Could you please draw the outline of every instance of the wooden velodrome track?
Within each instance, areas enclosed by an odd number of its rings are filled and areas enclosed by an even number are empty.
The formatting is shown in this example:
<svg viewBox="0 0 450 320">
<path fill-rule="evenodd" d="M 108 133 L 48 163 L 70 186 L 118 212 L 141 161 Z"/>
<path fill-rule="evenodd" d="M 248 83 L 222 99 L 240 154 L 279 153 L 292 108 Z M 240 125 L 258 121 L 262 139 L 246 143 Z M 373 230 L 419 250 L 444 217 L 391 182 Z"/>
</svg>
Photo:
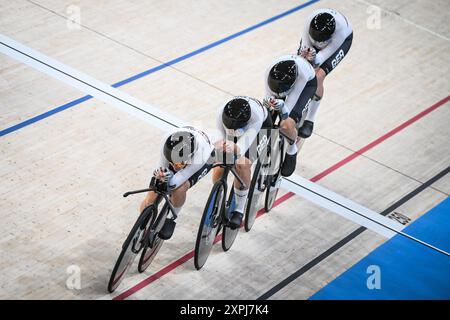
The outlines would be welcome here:
<svg viewBox="0 0 450 320">
<path fill-rule="evenodd" d="M 450 163 L 450 110 L 449 95 L 450 33 L 448 1 L 386 1 L 380 0 L 264 1 L 108 1 L 0 0 L 0 33 L 16 41 L 153 106 L 189 124 L 214 131 L 216 108 L 232 95 L 246 95 L 262 98 L 264 94 L 264 73 L 267 66 L 277 56 L 296 51 L 305 18 L 314 8 L 329 7 L 341 11 L 351 20 L 354 30 L 354 40 L 349 55 L 325 81 L 325 95 L 319 110 L 314 134 L 302 148 L 296 173 L 377 212 L 381 212 L 447 168 Z M 122 198 L 122 192 L 147 186 L 158 157 L 164 131 L 124 110 L 116 108 L 95 98 L 84 98 L 84 93 L 4 54 L 0 54 L 0 299 L 255 299 L 269 292 L 268 299 L 307 299 L 384 242 L 385 238 L 370 230 L 357 235 L 339 247 L 334 246 L 360 226 L 283 189 L 280 200 L 270 214 L 260 215 L 250 233 L 241 232 L 231 250 L 225 254 L 217 244 L 204 268 L 196 272 L 191 258 L 201 213 L 211 186 L 211 178 L 205 178 L 189 192 L 188 200 L 180 215 L 173 238 L 165 243 L 151 267 L 142 275 L 132 270 L 114 295 L 106 295 L 106 285 L 121 245 L 137 215 L 142 196 Z M 450 178 L 447 174 L 394 210 L 415 220 L 449 196 Z M 74 266 L 78 269 L 82 286 L 78 289 L 68 288 L 67 281 Z M 277 290 L 271 289 L 305 265 L 309 267 Z M 379 25 L 373 22 L 374 9 L 379 8 Z"/>
</svg>

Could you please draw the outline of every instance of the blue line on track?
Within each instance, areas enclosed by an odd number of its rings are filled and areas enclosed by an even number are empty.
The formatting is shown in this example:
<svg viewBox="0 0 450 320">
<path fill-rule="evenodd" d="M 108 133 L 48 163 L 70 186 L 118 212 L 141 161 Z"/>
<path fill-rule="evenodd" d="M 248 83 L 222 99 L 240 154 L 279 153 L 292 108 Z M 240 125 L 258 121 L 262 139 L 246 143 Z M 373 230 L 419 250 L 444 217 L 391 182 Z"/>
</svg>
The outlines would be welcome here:
<svg viewBox="0 0 450 320">
<path fill-rule="evenodd" d="M 282 13 L 261 22 L 210 44 L 184 55 L 174 59 L 155 67 L 123 80 L 112 85 L 112 87 L 117 88 L 134 81 L 185 60 L 190 58 L 199 54 L 252 31 L 275 21 L 309 6 L 321 0 L 311 0 Z M 8 134 L 58 113 L 93 98 L 92 96 L 87 95 L 48 111 L 18 124 L 2 130 L 0 132 L 0 137 Z"/>
<path fill-rule="evenodd" d="M 344 299 L 356 300 L 379 299 L 385 300 L 398 299 L 441 299 L 450 300 L 450 258 L 440 253 L 398 236 L 395 236 L 372 252 L 315 294 L 309 299 L 313 300 Z M 450 196 L 405 229 L 406 232 L 446 251 L 450 250 Z"/>
</svg>

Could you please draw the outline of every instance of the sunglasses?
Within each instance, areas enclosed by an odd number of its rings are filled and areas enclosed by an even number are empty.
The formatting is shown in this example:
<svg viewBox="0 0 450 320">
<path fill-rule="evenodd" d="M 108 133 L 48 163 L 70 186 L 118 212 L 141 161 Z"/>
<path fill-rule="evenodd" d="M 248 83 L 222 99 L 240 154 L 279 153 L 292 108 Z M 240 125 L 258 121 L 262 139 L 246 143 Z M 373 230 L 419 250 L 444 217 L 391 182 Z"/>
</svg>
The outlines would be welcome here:
<svg viewBox="0 0 450 320">
<path fill-rule="evenodd" d="M 187 165 L 187 163 L 185 162 L 177 162 L 175 163 L 171 162 L 172 167 L 177 171 L 184 169 Z"/>
</svg>

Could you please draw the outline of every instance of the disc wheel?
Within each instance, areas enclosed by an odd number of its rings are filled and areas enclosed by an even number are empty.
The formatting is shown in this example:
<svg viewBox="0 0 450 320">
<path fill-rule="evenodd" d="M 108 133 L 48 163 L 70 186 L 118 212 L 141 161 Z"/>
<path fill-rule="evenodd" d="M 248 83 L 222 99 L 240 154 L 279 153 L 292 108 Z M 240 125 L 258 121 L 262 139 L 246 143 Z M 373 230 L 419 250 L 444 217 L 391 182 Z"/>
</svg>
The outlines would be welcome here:
<svg viewBox="0 0 450 320">
<path fill-rule="evenodd" d="M 223 229 L 222 238 L 222 248 L 224 251 L 228 251 L 230 249 L 234 242 L 236 238 L 239 231 L 240 227 L 233 229 L 225 225 L 224 225 Z M 231 215 L 234 210 L 235 206 L 234 188 L 231 188 L 231 189 L 228 201 L 225 210 L 226 215 L 227 213 L 227 221 L 231 220 Z"/>
<path fill-rule="evenodd" d="M 220 226 L 221 214 L 224 209 L 224 197 L 225 199 L 224 190 L 224 186 L 222 182 L 218 181 L 214 185 L 204 209 L 197 235 L 194 257 L 194 264 L 196 269 L 198 270 L 202 268 L 206 262 L 208 258 Z"/>
</svg>

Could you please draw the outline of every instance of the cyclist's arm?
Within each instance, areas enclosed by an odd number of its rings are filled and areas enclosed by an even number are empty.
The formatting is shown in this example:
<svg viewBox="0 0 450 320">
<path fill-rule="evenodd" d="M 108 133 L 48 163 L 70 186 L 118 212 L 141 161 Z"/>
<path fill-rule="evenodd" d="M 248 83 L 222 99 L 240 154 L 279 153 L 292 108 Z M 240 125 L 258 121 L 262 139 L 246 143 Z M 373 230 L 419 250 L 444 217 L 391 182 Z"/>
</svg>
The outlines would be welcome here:
<svg viewBox="0 0 450 320">
<path fill-rule="evenodd" d="M 305 88 L 306 83 L 310 80 L 314 78 L 313 76 L 311 79 L 307 79 L 301 78 L 303 79 L 298 79 L 296 83 L 295 84 L 294 88 L 291 93 L 287 96 L 285 104 L 287 109 L 290 112 L 295 109 L 298 108 L 300 103 L 302 103 L 302 98 L 301 100 L 302 93 Z"/>
<path fill-rule="evenodd" d="M 242 136 L 238 140 L 236 144 L 239 152 L 238 156 L 240 157 L 244 156 L 247 151 L 255 140 L 258 134 L 261 129 L 264 119 L 267 114 L 267 110 L 263 107 L 258 105 L 259 106 L 252 107 L 252 116 L 248 124 L 248 128 Z M 254 110 L 257 109 L 257 111 Z"/>
<path fill-rule="evenodd" d="M 195 154 L 192 163 L 188 165 L 183 169 L 175 173 L 175 174 L 169 182 L 169 187 L 173 190 L 178 188 L 184 184 L 187 181 L 196 173 L 209 161 L 211 161 L 211 154 L 214 148 L 210 143 L 203 142 L 205 143 L 199 143 L 199 149 Z"/>
<path fill-rule="evenodd" d="M 183 169 L 177 172 L 172 178 L 169 182 L 169 186 L 171 190 L 174 190 L 178 188 L 184 184 L 189 178 L 203 166 L 203 164 L 196 164 L 194 163 L 187 166 Z"/>
</svg>

